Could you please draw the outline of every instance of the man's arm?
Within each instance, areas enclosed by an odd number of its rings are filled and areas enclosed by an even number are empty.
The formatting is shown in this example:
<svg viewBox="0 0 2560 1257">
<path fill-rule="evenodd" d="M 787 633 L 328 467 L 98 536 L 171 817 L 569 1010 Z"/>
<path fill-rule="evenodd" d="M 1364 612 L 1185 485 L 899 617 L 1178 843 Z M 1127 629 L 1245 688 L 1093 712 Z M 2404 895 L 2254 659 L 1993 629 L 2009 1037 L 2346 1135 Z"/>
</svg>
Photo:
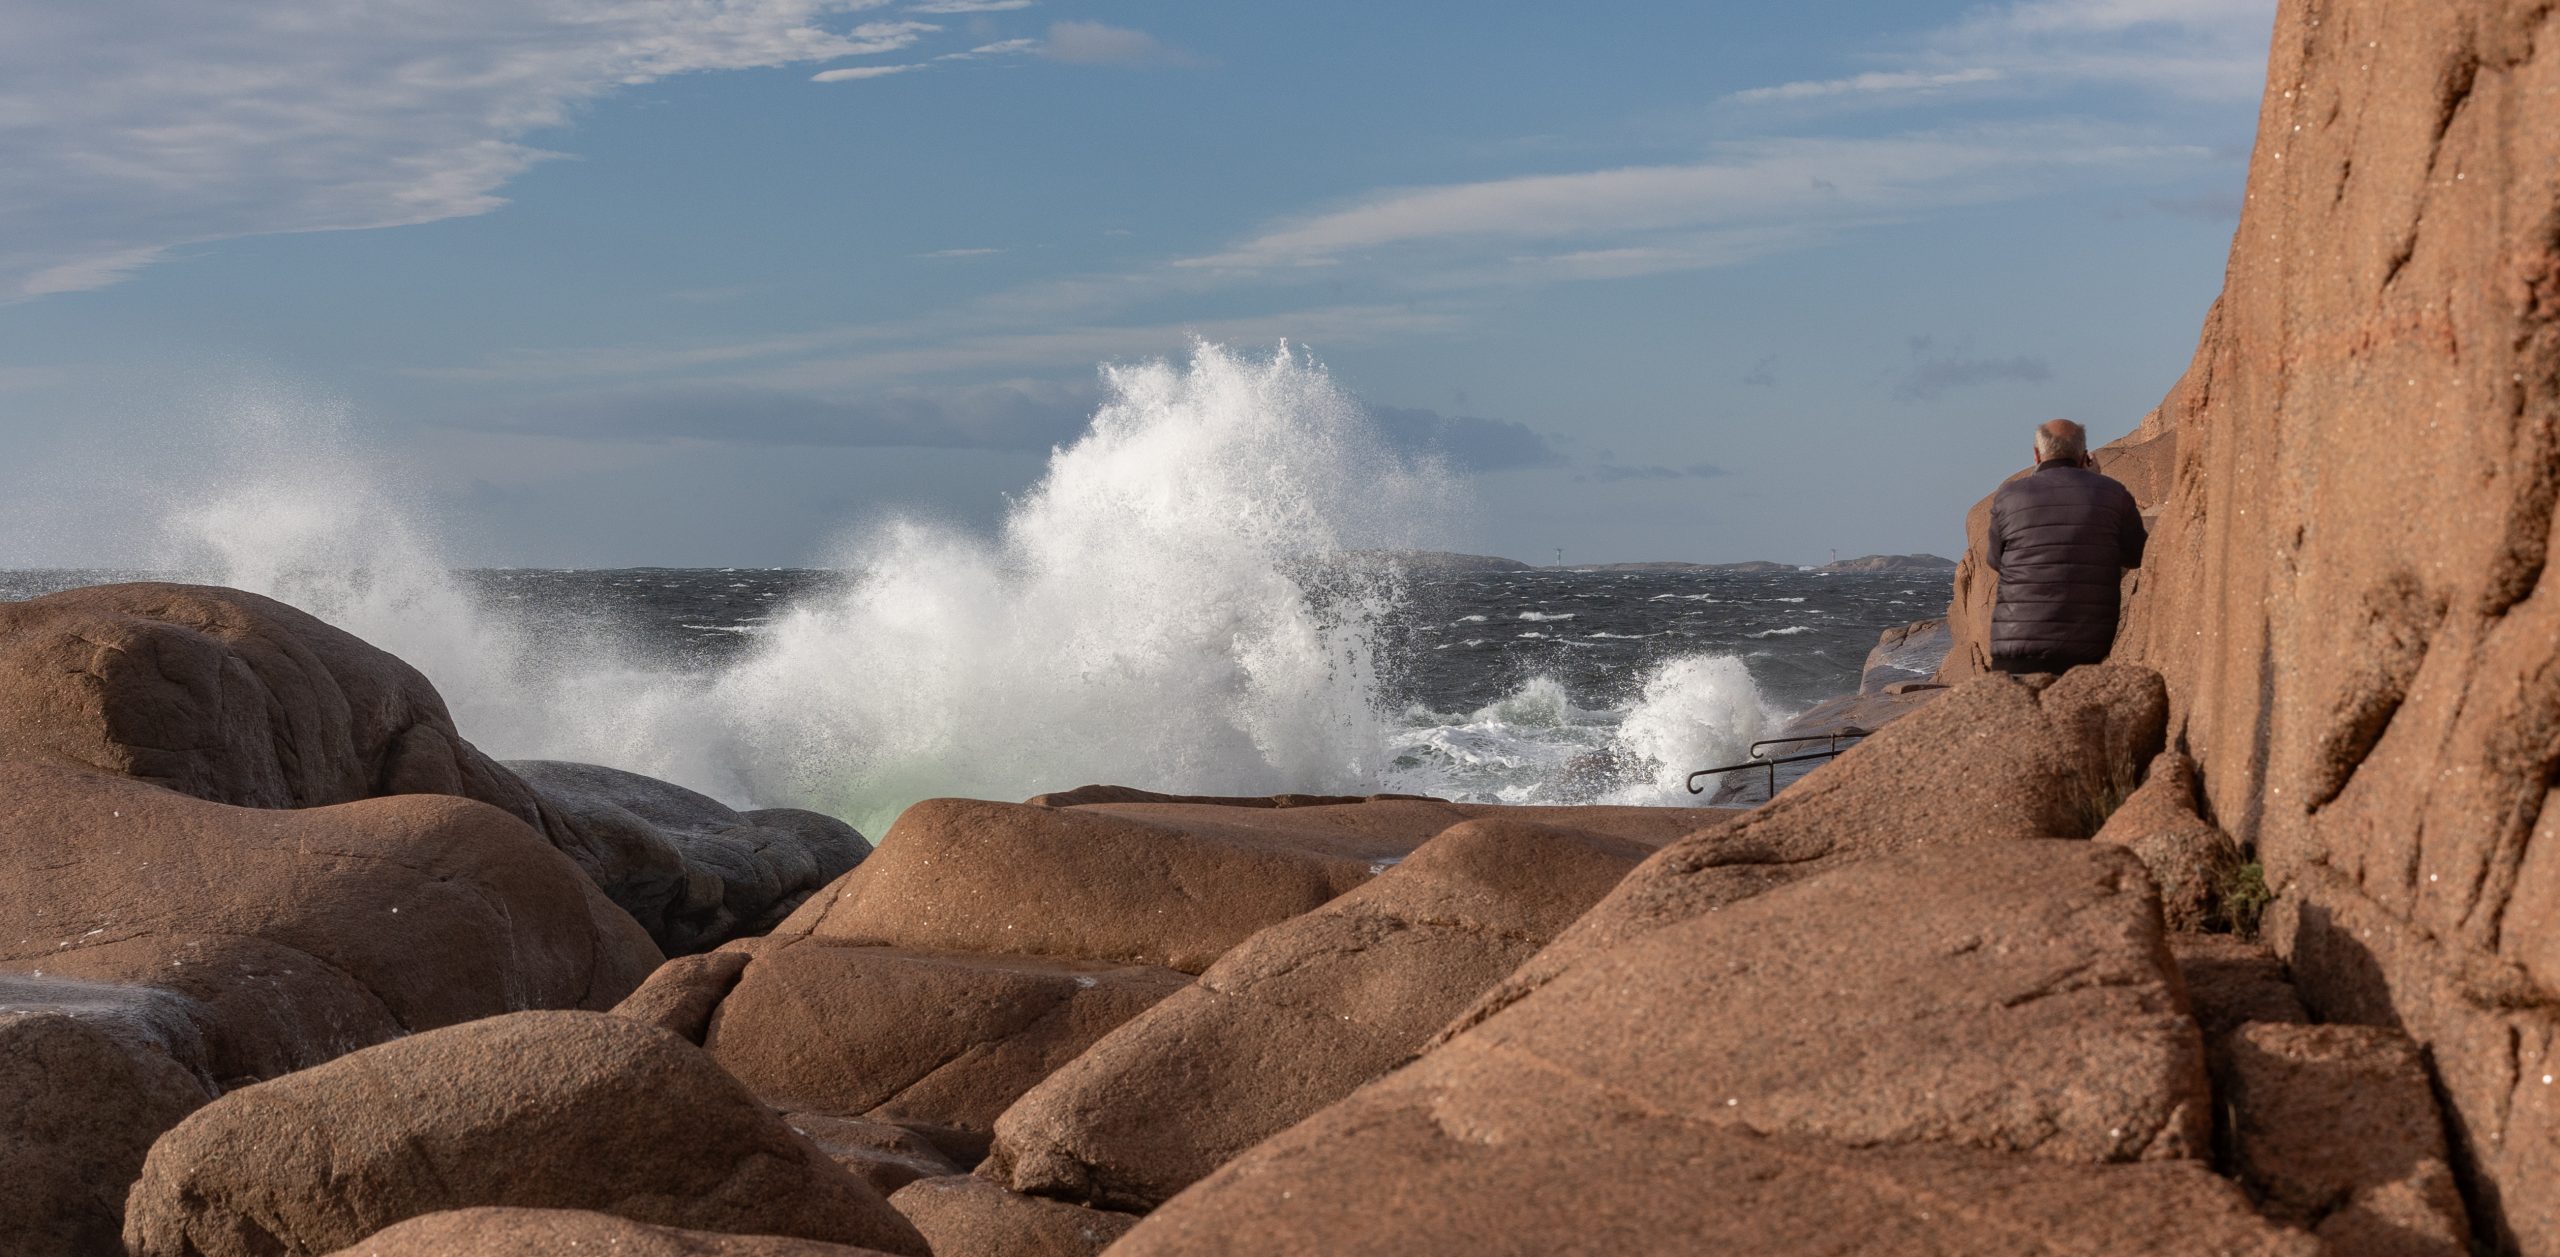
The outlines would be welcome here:
<svg viewBox="0 0 2560 1257">
<path fill-rule="evenodd" d="M 2000 573 L 2005 546 L 2002 508 L 2004 504 L 2003 495 L 1995 491 L 1990 510 L 1984 552 L 1986 566 L 1995 576 Z"/>
<path fill-rule="evenodd" d="M 2127 491 L 2125 495 L 2118 539 L 2120 566 L 2127 568 L 2140 567 L 2147 545 L 2147 528 L 2143 522 L 2138 504 Z"/>
</svg>

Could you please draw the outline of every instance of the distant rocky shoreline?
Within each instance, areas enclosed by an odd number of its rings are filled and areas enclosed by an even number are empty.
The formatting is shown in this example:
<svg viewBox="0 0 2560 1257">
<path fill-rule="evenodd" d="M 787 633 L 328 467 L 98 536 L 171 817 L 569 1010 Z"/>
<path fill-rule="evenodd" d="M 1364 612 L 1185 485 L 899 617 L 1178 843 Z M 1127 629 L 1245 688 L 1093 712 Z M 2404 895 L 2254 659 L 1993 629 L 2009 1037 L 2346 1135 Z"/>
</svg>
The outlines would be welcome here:
<svg viewBox="0 0 2560 1257">
<path fill-rule="evenodd" d="M 1725 563 L 1699 563 L 1672 561 L 1623 562 L 1562 565 L 1560 570 L 1588 573 L 1662 573 L 1703 572 L 1761 574 L 1805 571 L 1839 573 L 1953 572 L 1958 561 L 1927 554 L 1873 555 L 1808 567 L 1762 560 Z M 1430 551 L 1397 551 L 1386 556 L 1411 569 L 1436 572 L 1524 572 L 1548 569 L 1501 557 Z"/>
</svg>

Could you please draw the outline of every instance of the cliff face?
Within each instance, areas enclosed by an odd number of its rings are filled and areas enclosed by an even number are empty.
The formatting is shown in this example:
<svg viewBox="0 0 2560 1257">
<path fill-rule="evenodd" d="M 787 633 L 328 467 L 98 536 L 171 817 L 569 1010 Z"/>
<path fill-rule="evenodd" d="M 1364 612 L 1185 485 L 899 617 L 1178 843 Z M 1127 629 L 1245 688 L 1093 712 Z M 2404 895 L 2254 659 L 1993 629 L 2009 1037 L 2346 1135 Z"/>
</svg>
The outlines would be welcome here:
<svg viewBox="0 0 2560 1257">
<path fill-rule="evenodd" d="M 2195 362 L 2148 427 L 2176 430 L 2176 473 L 2117 655 L 2155 666 L 2171 683 L 2177 732 L 2203 765 L 2206 793 L 2223 826 L 2257 845 L 2281 900 L 2270 929 L 2326 1019 L 2402 1024 L 2429 1049 L 2474 1205 L 2504 1248 L 2560 1253 L 2560 1005 L 2560 579 L 2547 579 L 2560 477 L 2560 16 L 2551 0 L 2284 0 L 2277 22 L 2257 148 L 2224 295 L 2207 321 Z"/>
</svg>

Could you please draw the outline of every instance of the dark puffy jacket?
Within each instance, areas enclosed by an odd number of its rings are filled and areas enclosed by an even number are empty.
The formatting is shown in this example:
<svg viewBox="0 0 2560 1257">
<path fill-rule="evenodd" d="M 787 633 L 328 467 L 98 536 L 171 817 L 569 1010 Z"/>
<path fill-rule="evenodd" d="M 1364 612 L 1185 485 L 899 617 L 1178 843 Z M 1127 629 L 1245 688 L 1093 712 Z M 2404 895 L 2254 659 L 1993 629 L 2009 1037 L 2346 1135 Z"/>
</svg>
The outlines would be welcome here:
<svg viewBox="0 0 2560 1257">
<path fill-rule="evenodd" d="M 2135 499 L 2118 481 L 2067 462 L 2053 461 L 2000 487 L 1992 501 L 1986 560 L 1999 579 L 1990 637 L 1990 653 L 1995 660 L 2028 657 L 2064 663 L 2097 663 L 2108 656 L 2118 627 L 2121 569 L 2140 564 L 2147 537 Z"/>
</svg>

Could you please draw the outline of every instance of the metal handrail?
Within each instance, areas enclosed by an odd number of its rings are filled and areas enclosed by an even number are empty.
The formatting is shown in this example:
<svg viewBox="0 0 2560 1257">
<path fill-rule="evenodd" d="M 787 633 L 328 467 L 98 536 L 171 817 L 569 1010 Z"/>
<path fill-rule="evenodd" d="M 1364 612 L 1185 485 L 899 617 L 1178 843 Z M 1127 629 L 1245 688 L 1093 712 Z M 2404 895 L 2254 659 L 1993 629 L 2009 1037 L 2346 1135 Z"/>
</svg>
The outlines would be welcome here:
<svg viewBox="0 0 2560 1257">
<path fill-rule="evenodd" d="M 1768 774 L 1768 793 L 1773 798 L 1777 790 L 1776 766 L 1834 758 L 1843 751 L 1839 744 L 1842 739 L 1863 739 L 1871 732 L 1850 725 L 1828 733 L 1767 739 L 1752 743 L 1747 751 L 1751 758 L 1745 763 L 1701 770 L 1689 774 L 1685 784 L 1690 794 L 1704 794 L 1704 788 L 1698 784 L 1698 778 L 1754 767 L 1766 767 Z M 1763 756 L 1763 747 L 1827 741 L 1829 746 L 1820 751 L 1771 759 Z"/>
</svg>

